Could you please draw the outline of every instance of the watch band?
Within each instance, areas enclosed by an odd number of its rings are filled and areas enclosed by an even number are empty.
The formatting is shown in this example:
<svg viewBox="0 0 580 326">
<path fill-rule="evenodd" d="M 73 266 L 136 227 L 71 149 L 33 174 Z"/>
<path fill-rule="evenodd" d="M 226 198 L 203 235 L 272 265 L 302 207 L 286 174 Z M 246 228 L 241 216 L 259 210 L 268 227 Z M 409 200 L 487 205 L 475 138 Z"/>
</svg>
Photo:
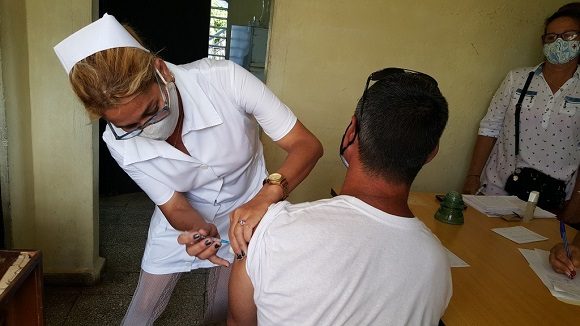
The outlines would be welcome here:
<svg viewBox="0 0 580 326">
<path fill-rule="evenodd" d="M 268 176 L 268 177 L 264 179 L 263 184 L 264 185 L 267 183 L 273 185 L 278 185 L 282 188 L 283 192 L 283 196 L 280 200 L 285 200 L 289 195 L 289 188 L 288 183 L 286 179 L 282 174 L 278 173 L 273 173 Z"/>
</svg>

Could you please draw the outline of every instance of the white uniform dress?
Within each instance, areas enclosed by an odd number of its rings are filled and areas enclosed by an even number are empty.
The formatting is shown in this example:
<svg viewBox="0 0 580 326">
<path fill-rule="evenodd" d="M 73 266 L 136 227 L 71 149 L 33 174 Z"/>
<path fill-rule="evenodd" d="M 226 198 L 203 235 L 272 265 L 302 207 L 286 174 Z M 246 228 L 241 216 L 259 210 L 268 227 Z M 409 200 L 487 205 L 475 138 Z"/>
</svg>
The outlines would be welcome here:
<svg viewBox="0 0 580 326">
<path fill-rule="evenodd" d="M 258 325 L 437 325 L 447 306 L 452 292 L 450 267 L 446 253 L 439 241 L 419 219 L 394 216 L 379 210 L 354 197 L 341 195 L 333 198 L 295 205 L 283 202 L 272 205 L 257 228 L 250 242 L 245 268 L 254 287 L 254 299 L 258 312 Z"/>
<path fill-rule="evenodd" d="M 116 140 L 108 127 L 103 134 L 103 138 L 115 160 L 157 205 L 165 204 L 175 192 L 182 192 L 191 204 L 208 222 L 216 225 L 222 238 L 228 239 L 229 213 L 252 198 L 262 186 L 262 181 L 267 175 L 257 121 L 269 137 L 275 141 L 285 136 L 292 128 L 297 120 L 294 114 L 260 81 L 244 69 L 229 61 L 218 61 L 203 59 L 192 63 L 178 66 L 167 63 L 181 97 L 184 115 L 182 134 L 183 142 L 191 156 L 185 154 L 165 142 L 138 137 L 126 140 Z M 176 242 L 179 232 L 170 225 L 157 206 L 150 222 L 148 237 L 141 268 L 149 274 L 165 274 L 188 271 L 197 268 L 215 266 L 210 262 L 189 256 L 181 245 Z M 218 255 L 232 262 L 233 256 L 227 245 L 220 247 Z"/>
<path fill-rule="evenodd" d="M 577 169 L 580 162 L 580 73 L 577 69 L 573 76 L 554 95 L 544 78 L 541 64 L 535 67 L 523 68 L 510 71 L 493 97 L 486 115 L 480 123 L 479 135 L 498 138 L 485 165 L 481 178 L 481 184 L 486 186 L 483 191 L 486 195 L 506 195 L 504 187 L 507 180 L 517 167 L 530 167 L 567 183 L 567 200 L 571 197 L 575 182 Z M 515 107 L 530 71 L 536 72 L 523 99 L 520 120 L 520 148 L 517 160 L 515 154 Z"/>
</svg>

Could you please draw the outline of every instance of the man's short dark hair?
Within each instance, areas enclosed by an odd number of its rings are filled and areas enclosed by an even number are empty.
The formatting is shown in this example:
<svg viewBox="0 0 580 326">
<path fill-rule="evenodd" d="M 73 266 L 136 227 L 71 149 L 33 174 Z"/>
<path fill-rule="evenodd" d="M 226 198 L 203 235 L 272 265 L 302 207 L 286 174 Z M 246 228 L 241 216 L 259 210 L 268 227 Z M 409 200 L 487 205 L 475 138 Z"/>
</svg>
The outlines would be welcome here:
<svg viewBox="0 0 580 326">
<path fill-rule="evenodd" d="M 368 89 L 363 111 L 361 117 L 361 109 L 362 99 L 357 103 L 356 116 L 359 123 L 359 150 L 362 163 L 368 172 L 389 181 L 400 183 L 411 184 L 419 171 L 426 162 L 430 154 L 437 146 L 448 119 L 448 107 L 447 102 L 436 85 L 420 75 L 409 73 L 397 73 L 376 82 Z"/>
</svg>

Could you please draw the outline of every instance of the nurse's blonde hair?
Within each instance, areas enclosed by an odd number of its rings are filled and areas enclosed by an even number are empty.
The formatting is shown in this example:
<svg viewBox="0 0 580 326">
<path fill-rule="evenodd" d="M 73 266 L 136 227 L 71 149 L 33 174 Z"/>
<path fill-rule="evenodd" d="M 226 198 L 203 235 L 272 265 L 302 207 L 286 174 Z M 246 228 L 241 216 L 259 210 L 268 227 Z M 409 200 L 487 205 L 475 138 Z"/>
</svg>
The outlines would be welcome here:
<svg viewBox="0 0 580 326">
<path fill-rule="evenodd" d="M 92 118 L 97 119 L 101 117 L 104 111 L 116 105 L 123 103 L 125 98 L 137 95 L 145 91 L 155 80 L 155 71 L 154 67 L 155 61 L 158 57 L 154 54 L 138 48 L 128 47 L 105 49 L 80 61 L 74 65 L 69 75 L 70 82 L 74 91 L 81 101 Z M 125 26 L 130 33 L 139 41 L 138 37 L 131 29 Z"/>
</svg>

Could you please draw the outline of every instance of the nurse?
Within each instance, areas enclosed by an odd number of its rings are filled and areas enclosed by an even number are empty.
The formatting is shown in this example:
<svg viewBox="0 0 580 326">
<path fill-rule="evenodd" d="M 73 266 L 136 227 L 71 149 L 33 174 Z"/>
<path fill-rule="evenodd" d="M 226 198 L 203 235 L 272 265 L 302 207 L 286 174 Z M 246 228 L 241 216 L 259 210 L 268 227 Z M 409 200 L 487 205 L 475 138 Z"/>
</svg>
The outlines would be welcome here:
<svg viewBox="0 0 580 326">
<path fill-rule="evenodd" d="M 59 43 L 54 49 L 69 76 L 72 88 L 92 117 L 105 119 L 108 126 L 102 136 L 111 154 L 120 166 L 143 190 L 157 206 L 151 219 L 139 283 L 123 321 L 123 325 L 151 325 L 164 310 L 180 274 L 194 269 L 212 267 L 208 281 L 206 320 L 226 320 L 228 268 L 235 255 L 240 258 L 246 255 L 246 237 L 259 222 L 269 205 L 283 199 L 306 177 L 322 154 L 322 145 L 297 119 L 290 109 L 285 105 L 254 76 L 232 62 L 204 59 L 180 66 L 164 61 L 141 44 L 133 32 L 129 31 L 112 16 L 105 14 L 102 18 L 85 27 Z M 259 127 L 288 154 L 276 172 L 268 175 L 259 136 Z M 185 230 L 195 230 L 195 241 L 202 249 L 196 257 L 191 257 L 177 241 L 178 235 Z M 220 238 L 232 241 L 233 250 Z"/>
</svg>

